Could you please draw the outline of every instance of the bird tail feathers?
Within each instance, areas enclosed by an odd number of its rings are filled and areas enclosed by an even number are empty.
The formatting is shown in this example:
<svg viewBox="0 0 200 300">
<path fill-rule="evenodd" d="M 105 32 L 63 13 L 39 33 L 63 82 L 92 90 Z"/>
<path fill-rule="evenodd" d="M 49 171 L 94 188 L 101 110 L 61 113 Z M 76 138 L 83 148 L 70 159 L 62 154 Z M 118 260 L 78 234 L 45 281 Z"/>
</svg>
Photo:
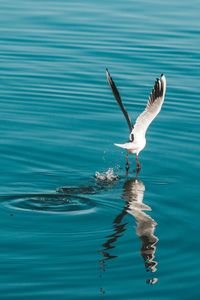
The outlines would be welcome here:
<svg viewBox="0 0 200 300">
<path fill-rule="evenodd" d="M 131 143 L 117 144 L 115 143 L 114 145 L 121 148 L 125 149 L 130 150 L 132 147 Z"/>
</svg>

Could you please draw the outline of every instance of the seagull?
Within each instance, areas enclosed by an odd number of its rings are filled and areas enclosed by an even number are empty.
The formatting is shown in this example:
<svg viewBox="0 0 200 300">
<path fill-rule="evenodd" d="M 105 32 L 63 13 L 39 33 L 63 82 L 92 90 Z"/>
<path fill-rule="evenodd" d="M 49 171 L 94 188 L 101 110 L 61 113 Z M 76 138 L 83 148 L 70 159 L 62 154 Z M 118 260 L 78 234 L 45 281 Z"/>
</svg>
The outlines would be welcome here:
<svg viewBox="0 0 200 300">
<path fill-rule="evenodd" d="M 114 145 L 127 150 L 126 161 L 126 172 L 127 176 L 130 166 L 128 159 L 128 154 L 136 154 L 136 169 L 135 171 L 137 176 L 141 169 L 141 165 L 139 161 L 139 154 L 144 148 L 146 144 L 146 140 L 145 136 L 148 128 L 151 123 L 160 111 L 164 101 L 166 90 L 166 78 L 163 73 L 156 80 L 153 88 L 148 100 L 147 105 L 145 109 L 138 117 L 134 125 L 133 124 L 129 115 L 124 106 L 119 92 L 107 68 L 106 73 L 107 80 L 111 88 L 115 98 L 124 115 L 128 125 L 130 134 L 129 135 L 129 141 L 125 143 L 121 144 L 114 144 Z"/>
</svg>

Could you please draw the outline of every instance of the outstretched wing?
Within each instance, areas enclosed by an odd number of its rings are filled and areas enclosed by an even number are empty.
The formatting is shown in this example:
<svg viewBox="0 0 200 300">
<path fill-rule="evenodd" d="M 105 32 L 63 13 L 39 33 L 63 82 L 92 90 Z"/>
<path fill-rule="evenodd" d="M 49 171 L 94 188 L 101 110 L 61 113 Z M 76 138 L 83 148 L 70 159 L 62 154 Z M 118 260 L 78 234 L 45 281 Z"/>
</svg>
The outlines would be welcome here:
<svg viewBox="0 0 200 300">
<path fill-rule="evenodd" d="M 120 107 L 125 117 L 128 124 L 129 130 L 130 128 L 130 132 L 131 132 L 133 128 L 131 120 L 129 115 L 124 107 L 124 106 L 121 99 L 119 92 L 107 68 L 106 71 L 107 80 L 111 88 L 116 100 L 117 100 L 118 104 Z"/>
<path fill-rule="evenodd" d="M 164 101 L 166 90 L 166 80 L 165 75 L 161 74 L 160 78 L 155 81 L 154 87 L 149 97 L 149 99 L 145 110 L 139 116 L 136 120 L 136 122 L 132 131 L 131 134 L 133 134 L 136 139 L 140 136 L 144 136 L 149 126 L 154 119 L 160 111 L 163 103 Z"/>
</svg>

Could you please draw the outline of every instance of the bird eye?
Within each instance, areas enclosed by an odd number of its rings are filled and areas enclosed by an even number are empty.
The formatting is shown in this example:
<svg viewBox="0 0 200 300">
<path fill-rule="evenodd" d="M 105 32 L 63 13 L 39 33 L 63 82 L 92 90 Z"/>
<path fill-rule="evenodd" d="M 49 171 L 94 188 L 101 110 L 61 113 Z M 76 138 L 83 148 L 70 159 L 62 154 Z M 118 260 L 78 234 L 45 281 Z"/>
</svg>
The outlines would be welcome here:
<svg viewBox="0 0 200 300">
<path fill-rule="evenodd" d="M 134 136 L 132 132 L 130 135 L 130 141 L 133 142 L 134 138 Z"/>
</svg>

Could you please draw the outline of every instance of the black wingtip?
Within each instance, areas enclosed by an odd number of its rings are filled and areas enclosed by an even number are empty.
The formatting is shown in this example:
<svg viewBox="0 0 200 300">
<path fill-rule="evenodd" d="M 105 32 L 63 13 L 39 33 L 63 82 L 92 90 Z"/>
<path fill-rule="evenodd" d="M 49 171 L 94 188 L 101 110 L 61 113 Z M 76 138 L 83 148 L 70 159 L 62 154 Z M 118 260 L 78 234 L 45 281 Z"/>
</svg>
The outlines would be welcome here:
<svg viewBox="0 0 200 300">
<path fill-rule="evenodd" d="M 111 78 L 108 68 L 106 68 L 106 72 L 107 78 Z"/>
</svg>

